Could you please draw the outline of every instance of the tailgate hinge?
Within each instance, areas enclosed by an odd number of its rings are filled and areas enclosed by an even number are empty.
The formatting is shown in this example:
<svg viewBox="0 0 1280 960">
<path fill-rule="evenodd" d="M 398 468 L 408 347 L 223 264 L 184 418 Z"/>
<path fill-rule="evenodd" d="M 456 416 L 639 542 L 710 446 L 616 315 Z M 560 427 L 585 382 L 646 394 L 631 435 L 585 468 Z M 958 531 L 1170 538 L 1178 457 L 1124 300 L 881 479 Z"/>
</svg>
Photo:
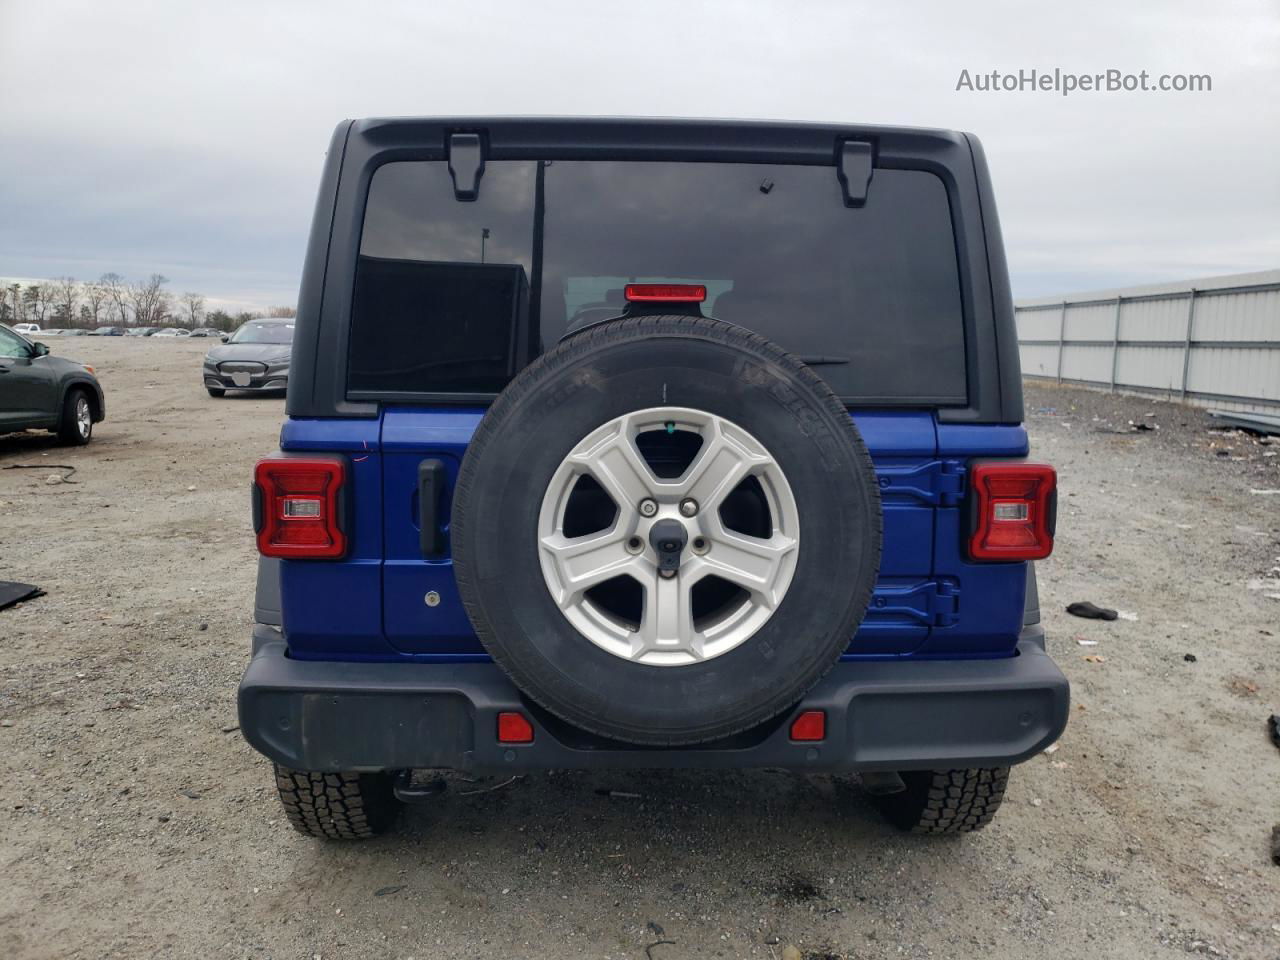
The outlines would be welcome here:
<svg viewBox="0 0 1280 960">
<path fill-rule="evenodd" d="M 873 144 L 867 141 L 853 140 L 839 142 L 837 156 L 837 174 L 843 193 L 845 207 L 862 207 L 866 202 L 869 184 L 873 174 Z"/>
<path fill-rule="evenodd" d="M 483 146 L 480 135 L 476 133 L 452 133 L 448 140 L 448 166 L 453 182 L 455 199 L 461 201 L 475 201 L 478 196 L 479 183 L 484 171 L 485 164 Z"/>
<path fill-rule="evenodd" d="M 906 586 L 895 586 L 880 585 L 875 588 L 868 614 L 908 617 L 926 626 L 942 627 L 954 625 L 959 619 L 959 585 L 956 581 L 944 578 Z"/>
<path fill-rule="evenodd" d="M 933 595 L 933 616 L 932 621 L 934 626 L 952 626 L 959 620 L 959 598 L 960 590 L 957 583 L 950 580 L 943 579 L 935 582 L 935 591 Z"/>
<path fill-rule="evenodd" d="M 878 481 L 882 496 L 895 494 L 909 496 L 935 506 L 954 506 L 962 500 L 965 492 L 965 468 L 963 462 L 956 460 L 940 460 L 914 466 L 902 466 L 892 465 L 877 467 Z"/>
</svg>

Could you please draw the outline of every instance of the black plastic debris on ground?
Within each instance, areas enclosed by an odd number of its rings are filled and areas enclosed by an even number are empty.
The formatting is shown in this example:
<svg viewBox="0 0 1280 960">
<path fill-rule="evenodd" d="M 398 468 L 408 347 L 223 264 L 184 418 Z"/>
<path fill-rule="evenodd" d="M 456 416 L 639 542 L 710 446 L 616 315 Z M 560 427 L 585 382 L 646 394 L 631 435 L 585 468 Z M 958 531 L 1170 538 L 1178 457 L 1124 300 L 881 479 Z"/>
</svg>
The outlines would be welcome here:
<svg viewBox="0 0 1280 960">
<path fill-rule="evenodd" d="M 1272 742 L 1280 749 L 1280 714 L 1272 714 L 1269 719 L 1268 726 L 1269 731 Z"/>
<path fill-rule="evenodd" d="M 1066 607 L 1066 612 L 1077 617 L 1099 620 L 1114 621 L 1119 617 L 1116 610 L 1098 606 L 1090 602 L 1074 602 Z"/>
<path fill-rule="evenodd" d="M 0 611 L 19 603 L 45 595 L 45 591 L 34 585 L 18 582 L 0 581 Z"/>
<path fill-rule="evenodd" d="M 1197 658 L 1195 654 L 1191 653 L 1185 653 L 1183 659 L 1186 662 L 1193 663 L 1197 662 Z"/>
</svg>

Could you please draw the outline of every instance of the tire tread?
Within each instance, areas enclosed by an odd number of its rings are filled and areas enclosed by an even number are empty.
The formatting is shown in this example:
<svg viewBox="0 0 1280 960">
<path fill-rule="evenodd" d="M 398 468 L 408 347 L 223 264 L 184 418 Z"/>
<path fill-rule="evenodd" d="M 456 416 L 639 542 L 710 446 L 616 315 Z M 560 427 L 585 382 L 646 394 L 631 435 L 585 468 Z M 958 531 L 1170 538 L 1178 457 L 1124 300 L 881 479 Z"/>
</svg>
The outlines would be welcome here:
<svg viewBox="0 0 1280 960">
<path fill-rule="evenodd" d="M 92 412 L 93 404 L 93 398 L 88 389 L 82 386 L 72 386 L 63 397 L 61 414 L 56 432 L 59 442 L 65 445 L 73 445 L 78 446 L 88 444 L 92 438 L 92 420 L 90 426 L 90 436 L 86 438 L 80 436 L 75 413 L 75 405 L 78 397 L 84 396 Z"/>
<path fill-rule="evenodd" d="M 1008 785 L 1009 767 L 902 772 L 906 790 L 900 793 L 877 797 L 875 801 L 887 818 L 899 828 L 913 833 L 932 834 L 949 834 L 973 832 L 989 824 L 1001 806 Z"/>
<path fill-rule="evenodd" d="M 363 774 L 352 772 L 330 773 L 305 772 L 274 765 L 275 785 L 287 819 L 294 829 L 305 836 L 335 840 L 369 839 L 386 831 L 394 820 L 398 805 L 391 790 L 389 774 Z"/>
</svg>

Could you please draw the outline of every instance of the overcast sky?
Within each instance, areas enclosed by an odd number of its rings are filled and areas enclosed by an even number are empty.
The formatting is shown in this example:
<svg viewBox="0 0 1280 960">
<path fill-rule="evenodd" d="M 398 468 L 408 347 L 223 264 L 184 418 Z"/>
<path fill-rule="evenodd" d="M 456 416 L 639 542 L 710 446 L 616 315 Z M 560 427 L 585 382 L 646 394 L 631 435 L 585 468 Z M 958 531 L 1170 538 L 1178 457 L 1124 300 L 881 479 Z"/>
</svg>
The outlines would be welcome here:
<svg viewBox="0 0 1280 960">
<path fill-rule="evenodd" d="M 344 116 L 516 114 L 709 116 L 884 123 L 959 128 L 981 136 L 992 167 L 1016 295 L 1026 296 L 1280 267 L 1280 5 L 1274 0 L 1124 4 L 761 2 L 399 2 L 236 2 L 0 0 L 0 277 L 164 273 L 173 287 L 252 305 L 294 302 L 317 178 L 329 133 Z M 1210 74 L 1210 93 L 980 93 L 955 90 L 961 73 L 1055 68 L 1080 73 L 1103 71 Z"/>
</svg>

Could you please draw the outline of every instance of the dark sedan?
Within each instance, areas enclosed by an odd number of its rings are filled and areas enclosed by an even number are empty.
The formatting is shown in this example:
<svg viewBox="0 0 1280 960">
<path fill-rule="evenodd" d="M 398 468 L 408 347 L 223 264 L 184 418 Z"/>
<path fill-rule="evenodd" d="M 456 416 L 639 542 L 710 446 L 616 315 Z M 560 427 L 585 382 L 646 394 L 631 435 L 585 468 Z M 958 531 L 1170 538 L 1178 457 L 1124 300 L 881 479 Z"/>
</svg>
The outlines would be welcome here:
<svg viewBox="0 0 1280 960">
<path fill-rule="evenodd" d="M 94 424 L 105 418 L 105 399 L 92 367 L 50 354 L 46 344 L 33 341 L 0 323 L 0 433 L 34 429 L 46 429 L 55 433 L 66 444 L 87 444 L 91 438 Z"/>
<path fill-rule="evenodd" d="M 245 323 L 220 345 L 210 349 L 204 360 L 203 371 L 204 383 L 210 396 L 223 397 L 227 389 L 248 390 L 284 390 L 287 386 L 295 320 L 268 318 Z"/>
</svg>

